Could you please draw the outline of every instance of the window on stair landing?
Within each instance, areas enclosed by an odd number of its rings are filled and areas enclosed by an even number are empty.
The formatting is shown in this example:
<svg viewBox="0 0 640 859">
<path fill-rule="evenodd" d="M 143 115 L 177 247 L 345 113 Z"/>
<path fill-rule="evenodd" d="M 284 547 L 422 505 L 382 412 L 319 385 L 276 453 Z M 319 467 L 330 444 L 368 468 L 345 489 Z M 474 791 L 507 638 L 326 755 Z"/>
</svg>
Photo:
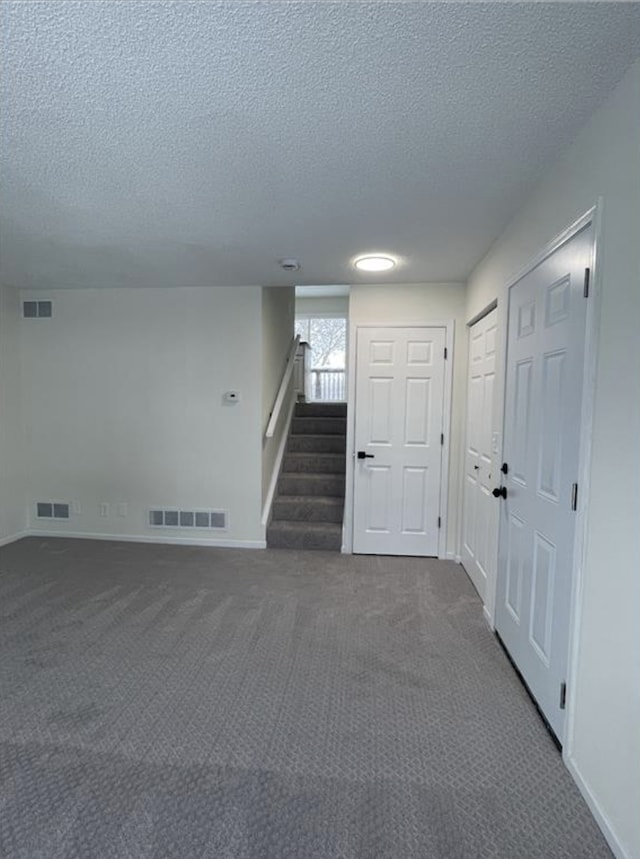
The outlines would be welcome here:
<svg viewBox="0 0 640 859">
<path fill-rule="evenodd" d="M 308 382 L 308 394 L 312 401 L 344 401 L 346 394 L 346 318 L 337 318 L 296 317 L 295 333 L 300 334 L 301 340 L 310 344 L 309 354 L 310 378 Z"/>
</svg>

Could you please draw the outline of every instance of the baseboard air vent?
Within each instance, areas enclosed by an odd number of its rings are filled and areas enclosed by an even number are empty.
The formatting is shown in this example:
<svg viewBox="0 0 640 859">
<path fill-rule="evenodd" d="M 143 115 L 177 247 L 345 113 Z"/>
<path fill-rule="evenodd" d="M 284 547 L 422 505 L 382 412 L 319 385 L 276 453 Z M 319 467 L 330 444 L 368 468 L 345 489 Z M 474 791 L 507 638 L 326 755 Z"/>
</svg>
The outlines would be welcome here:
<svg viewBox="0 0 640 859">
<path fill-rule="evenodd" d="M 227 530 L 227 511 L 213 510 L 185 510 L 177 508 L 164 509 L 160 508 L 151 508 L 149 512 L 148 522 L 150 527 L 157 528 L 204 529 Z"/>
<path fill-rule="evenodd" d="M 70 517 L 70 504 L 65 502 L 45 501 L 47 502 L 36 502 L 36 518 L 41 519 L 49 519 L 68 520 Z"/>
<path fill-rule="evenodd" d="M 23 318 L 52 318 L 52 302 L 49 300 L 45 300 L 41 301 L 23 301 Z"/>
</svg>

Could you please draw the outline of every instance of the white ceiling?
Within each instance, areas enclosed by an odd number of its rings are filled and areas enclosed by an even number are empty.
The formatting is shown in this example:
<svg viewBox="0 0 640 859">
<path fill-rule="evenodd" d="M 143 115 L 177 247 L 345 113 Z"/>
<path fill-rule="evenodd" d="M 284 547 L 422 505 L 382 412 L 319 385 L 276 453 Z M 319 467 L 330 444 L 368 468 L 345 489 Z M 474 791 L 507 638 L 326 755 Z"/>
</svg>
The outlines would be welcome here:
<svg viewBox="0 0 640 859">
<path fill-rule="evenodd" d="M 24 287 L 364 283 L 377 277 L 355 273 L 350 264 L 355 255 L 382 250 L 400 256 L 400 266 L 383 281 L 463 280 L 486 251 L 546 163 L 560 152 L 640 53 L 639 4 L 352 2 L 208 2 L 181 0 L 1 2 L 2 50 L 0 72 L 2 123 L 1 280 Z M 298 257 L 303 270 L 287 275 L 277 265 L 280 257 Z"/>
</svg>

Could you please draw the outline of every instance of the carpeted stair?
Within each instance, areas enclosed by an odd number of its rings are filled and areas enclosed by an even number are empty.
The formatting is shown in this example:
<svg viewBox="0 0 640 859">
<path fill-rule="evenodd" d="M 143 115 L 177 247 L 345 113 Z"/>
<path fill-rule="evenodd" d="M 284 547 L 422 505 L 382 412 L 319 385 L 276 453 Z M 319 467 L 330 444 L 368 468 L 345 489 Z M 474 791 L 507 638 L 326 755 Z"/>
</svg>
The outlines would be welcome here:
<svg viewBox="0 0 640 859">
<path fill-rule="evenodd" d="M 273 503 L 272 520 L 267 530 L 268 547 L 281 548 L 315 549 L 340 551 L 342 542 L 342 527 L 344 503 L 346 435 L 346 403 L 297 403 L 278 485 L 278 493 Z"/>
</svg>

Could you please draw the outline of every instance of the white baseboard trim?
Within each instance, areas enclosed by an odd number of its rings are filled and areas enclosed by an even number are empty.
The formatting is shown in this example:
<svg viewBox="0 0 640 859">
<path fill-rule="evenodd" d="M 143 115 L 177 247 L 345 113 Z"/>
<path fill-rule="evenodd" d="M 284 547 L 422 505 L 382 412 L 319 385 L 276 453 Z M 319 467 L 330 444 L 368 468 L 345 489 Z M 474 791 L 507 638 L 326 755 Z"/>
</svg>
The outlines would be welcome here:
<svg viewBox="0 0 640 859">
<path fill-rule="evenodd" d="M 632 851 L 620 841 L 614 832 L 606 815 L 581 773 L 571 754 L 567 753 L 564 759 L 567 768 L 572 776 L 593 816 L 601 830 L 608 844 L 616 859 L 632 859 Z"/>
<path fill-rule="evenodd" d="M 10 544 L 30 535 L 30 531 L 24 531 L 19 533 L 0 538 L 0 547 Z"/>
<path fill-rule="evenodd" d="M 483 615 L 486 622 L 492 632 L 495 631 L 494 621 L 491 615 L 486 606 L 483 606 Z"/>
<path fill-rule="evenodd" d="M 275 496 L 282 463 L 288 438 L 290 424 L 296 402 L 295 395 L 289 405 L 284 424 L 284 430 L 278 446 L 271 477 L 263 508 L 261 524 L 266 527 L 271 511 L 273 500 Z"/>
<path fill-rule="evenodd" d="M 447 552 L 445 558 L 447 560 L 449 560 L 459 564 L 461 563 L 461 556 L 453 552 Z"/>
<path fill-rule="evenodd" d="M 22 536 L 33 536 L 45 538 L 60 538 L 142 543 L 213 547 L 224 548 L 266 549 L 266 540 L 237 540 L 221 538 L 179 537 L 157 535 L 126 535 L 83 532 L 75 532 L 36 530 L 30 530 Z"/>
</svg>

